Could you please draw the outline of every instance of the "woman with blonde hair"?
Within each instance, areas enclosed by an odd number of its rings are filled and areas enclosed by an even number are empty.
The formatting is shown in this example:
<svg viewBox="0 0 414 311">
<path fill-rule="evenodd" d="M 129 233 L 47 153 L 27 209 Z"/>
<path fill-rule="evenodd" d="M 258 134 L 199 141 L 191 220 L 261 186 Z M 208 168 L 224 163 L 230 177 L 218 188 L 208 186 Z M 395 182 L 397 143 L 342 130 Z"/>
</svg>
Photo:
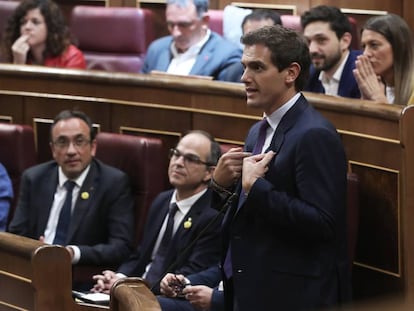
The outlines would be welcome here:
<svg viewBox="0 0 414 311">
<path fill-rule="evenodd" d="M 413 92 L 414 81 L 413 77 L 414 65 L 414 42 L 413 35 L 408 25 L 400 16 L 393 14 L 387 14 L 370 18 L 364 26 L 361 35 L 361 45 L 364 53 L 357 58 L 354 74 L 361 92 L 362 99 L 366 99 L 384 103 L 391 103 L 403 105 L 407 105 Z"/>
</svg>

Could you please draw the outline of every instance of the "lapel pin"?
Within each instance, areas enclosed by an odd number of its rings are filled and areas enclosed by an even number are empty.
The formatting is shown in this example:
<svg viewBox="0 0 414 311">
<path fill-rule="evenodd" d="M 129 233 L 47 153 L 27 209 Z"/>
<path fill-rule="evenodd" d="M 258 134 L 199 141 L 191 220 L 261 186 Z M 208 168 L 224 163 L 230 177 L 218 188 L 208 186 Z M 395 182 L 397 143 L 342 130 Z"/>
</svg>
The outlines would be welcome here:
<svg viewBox="0 0 414 311">
<path fill-rule="evenodd" d="M 184 223 L 184 228 L 187 229 L 191 228 L 192 224 L 192 219 L 190 216 Z"/>
<path fill-rule="evenodd" d="M 89 197 L 89 193 L 87 192 L 83 192 L 81 193 L 81 197 L 83 200 L 87 200 Z"/>
</svg>

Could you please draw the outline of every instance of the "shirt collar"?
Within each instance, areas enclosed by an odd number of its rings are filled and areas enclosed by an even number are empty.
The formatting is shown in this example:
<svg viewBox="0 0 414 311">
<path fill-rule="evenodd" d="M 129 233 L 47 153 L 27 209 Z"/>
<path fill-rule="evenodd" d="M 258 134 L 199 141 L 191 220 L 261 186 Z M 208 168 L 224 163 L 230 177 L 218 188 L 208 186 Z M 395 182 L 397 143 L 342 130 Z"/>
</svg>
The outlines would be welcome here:
<svg viewBox="0 0 414 311">
<path fill-rule="evenodd" d="M 177 202 L 176 196 L 177 192 L 175 189 L 171 198 L 170 205 L 174 203 L 176 203 L 178 207 L 178 210 L 185 215 L 199 198 L 207 191 L 207 188 L 185 199 L 178 201 Z"/>
<path fill-rule="evenodd" d="M 339 83 L 340 80 L 342 75 L 343 70 L 348 58 L 350 53 L 348 49 L 345 53 L 346 53 L 346 55 L 340 65 L 335 72 L 331 79 L 332 80 Z M 319 75 L 319 80 L 328 83 L 329 81 L 327 80 L 329 80 L 324 71 L 321 71 Z"/>
<path fill-rule="evenodd" d="M 283 105 L 280 107 L 270 115 L 268 116 L 264 115 L 264 117 L 266 117 L 269 124 L 272 129 L 272 131 L 275 131 L 282 118 L 287 112 L 296 102 L 299 98 L 301 94 L 298 92 L 290 99 Z"/>
<path fill-rule="evenodd" d="M 174 58 L 181 56 L 182 57 L 192 57 L 199 54 L 200 51 L 204 45 L 208 40 L 211 34 L 211 30 L 207 29 L 205 36 L 197 43 L 190 47 L 187 51 L 183 53 L 179 53 L 177 50 L 173 41 L 170 47 L 171 52 Z"/>
<path fill-rule="evenodd" d="M 79 176 L 78 178 L 71 180 L 79 187 L 81 187 L 90 169 L 90 165 L 89 164 Z M 63 172 L 61 167 L 59 166 L 58 170 L 59 186 L 59 187 L 63 187 L 65 183 L 68 179 L 66 175 Z"/>
</svg>

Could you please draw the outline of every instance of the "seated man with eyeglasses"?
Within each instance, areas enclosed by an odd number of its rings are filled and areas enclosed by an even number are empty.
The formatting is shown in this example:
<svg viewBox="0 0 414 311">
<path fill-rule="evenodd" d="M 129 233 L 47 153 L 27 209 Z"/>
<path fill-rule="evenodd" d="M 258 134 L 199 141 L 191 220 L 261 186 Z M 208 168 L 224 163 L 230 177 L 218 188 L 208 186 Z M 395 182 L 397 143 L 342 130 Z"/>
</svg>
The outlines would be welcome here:
<svg viewBox="0 0 414 311">
<path fill-rule="evenodd" d="M 131 256 L 119 268 L 117 272 L 111 271 L 105 271 L 100 275 L 94 276 L 96 283 L 92 291 L 108 293 L 114 282 L 122 277 L 128 276 L 143 277 L 147 282 L 155 294 L 159 294 L 159 282 L 167 272 L 186 275 L 204 270 L 218 262 L 220 254 L 220 238 L 222 214 L 211 208 L 211 191 L 208 187 L 211 177 L 221 153 L 219 144 L 207 133 L 203 131 L 191 131 L 182 137 L 177 146 L 170 151 L 170 160 L 168 170 L 169 182 L 175 187 L 158 195 L 153 202 L 147 218 L 141 244 Z M 168 243 L 164 242 L 168 235 Z"/>
<path fill-rule="evenodd" d="M 149 46 L 141 73 L 151 73 L 151 71 L 160 71 L 178 75 L 186 75 L 209 76 L 216 80 L 220 80 L 234 82 L 240 82 L 227 80 L 233 76 L 228 76 L 226 73 L 232 64 L 241 62 L 241 49 L 237 46 L 219 35 L 208 28 L 209 17 L 208 12 L 209 0 L 167 0 L 165 13 L 166 17 L 166 22 L 170 35 L 156 40 Z"/>
<path fill-rule="evenodd" d="M 127 175 L 119 170 L 105 164 L 94 158 L 96 147 L 95 133 L 90 118 L 82 112 L 65 110 L 59 113 L 55 118 L 51 127 L 50 138 L 50 146 L 54 160 L 34 166 L 26 170 L 22 175 L 19 199 L 14 216 L 9 226 L 9 232 L 42 241 L 49 244 L 57 244 L 65 246 L 72 257 L 72 264 L 83 265 L 117 266 L 131 254 L 134 234 L 134 219 L 133 200 Z"/>
</svg>

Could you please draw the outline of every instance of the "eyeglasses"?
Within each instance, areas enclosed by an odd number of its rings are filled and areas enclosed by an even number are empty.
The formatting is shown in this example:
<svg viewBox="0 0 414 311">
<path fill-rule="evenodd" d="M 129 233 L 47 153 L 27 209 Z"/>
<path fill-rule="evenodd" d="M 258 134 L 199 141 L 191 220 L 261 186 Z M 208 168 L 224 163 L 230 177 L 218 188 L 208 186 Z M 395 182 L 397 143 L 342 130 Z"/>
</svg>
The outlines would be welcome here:
<svg viewBox="0 0 414 311">
<path fill-rule="evenodd" d="M 178 22 L 176 23 L 167 21 L 167 25 L 168 29 L 174 29 L 175 25 L 176 26 L 181 29 L 187 29 L 194 25 L 196 21 L 186 22 Z"/>
<path fill-rule="evenodd" d="M 54 144 L 55 148 L 61 149 L 61 150 L 69 148 L 71 142 L 76 149 L 80 149 L 84 147 L 90 143 L 90 140 L 89 140 L 84 137 L 78 137 L 73 140 L 70 140 L 66 138 L 59 138 L 53 142 L 53 146 Z"/>
<path fill-rule="evenodd" d="M 185 162 L 189 164 L 202 164 L 208 166 L 213 166 L 213 164 L 206 162 L 202 161 L 197 155 L 191 154 L 184 154 L 175 148 L 171 148 L 169 152 L 169 158 L 172 159 L 172 158 L 177 159 L 181 157 L 182 156 Z"/>
</svg>

